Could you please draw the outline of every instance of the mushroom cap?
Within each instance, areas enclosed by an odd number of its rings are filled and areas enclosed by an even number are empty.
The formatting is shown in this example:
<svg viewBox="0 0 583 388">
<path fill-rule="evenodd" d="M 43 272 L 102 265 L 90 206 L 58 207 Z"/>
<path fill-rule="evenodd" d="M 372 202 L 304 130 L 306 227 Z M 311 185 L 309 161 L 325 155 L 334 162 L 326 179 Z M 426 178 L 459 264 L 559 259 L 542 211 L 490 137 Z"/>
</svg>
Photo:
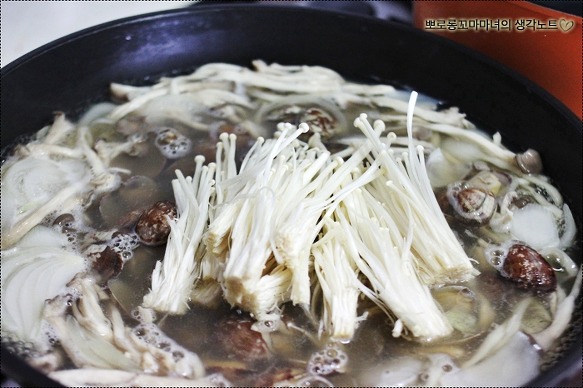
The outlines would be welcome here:
<svg viewBox="0 0 583 388">
<path fill-rule="evenodd" d="M 517 164 L 524 173 L 531 174 L 536 174 L 542 172 L 542 161 L 540 155 L 536 150 L 532 149 L 528 149 L 523 153 L 516 154 L 515 159 Z"/>
</svg>

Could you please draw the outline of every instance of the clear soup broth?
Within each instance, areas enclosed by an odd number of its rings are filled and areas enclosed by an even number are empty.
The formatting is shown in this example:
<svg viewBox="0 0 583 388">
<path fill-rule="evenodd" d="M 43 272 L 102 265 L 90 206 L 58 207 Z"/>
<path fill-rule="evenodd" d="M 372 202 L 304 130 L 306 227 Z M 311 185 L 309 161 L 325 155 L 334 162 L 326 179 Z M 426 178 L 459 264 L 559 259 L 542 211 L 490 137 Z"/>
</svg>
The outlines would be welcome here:
<svg viewBox="0 0 583 388">
<path fill-rule="evenodd" d="M 284 66 L 255 61 L 252 69 L 226 64 L 209 64 L 188 75 L 164 79 L 149 87 L 112 84 L 112 101 L 95 105 L 75 124 L 60 114 L 27 143 L 16 146 L 2 164 L 2 342 L 36 367 L 64 385 L 347 386 L 420 386 L 523 385 L 552 364 L 571 339 L 569 329 L 581 282 L 580 268 L 571 260 L 577 229 L 568 205 L 546 175 L 536 150 L 515 153 L 505 148 L 501 136 L 482 133 L 455 107 L 445 108 L 433 99 L 388 86 L 351 83 L 330 69 L 305 66 Z M 21 284 L 35 284 L 25 291 Z"/>
</svg>

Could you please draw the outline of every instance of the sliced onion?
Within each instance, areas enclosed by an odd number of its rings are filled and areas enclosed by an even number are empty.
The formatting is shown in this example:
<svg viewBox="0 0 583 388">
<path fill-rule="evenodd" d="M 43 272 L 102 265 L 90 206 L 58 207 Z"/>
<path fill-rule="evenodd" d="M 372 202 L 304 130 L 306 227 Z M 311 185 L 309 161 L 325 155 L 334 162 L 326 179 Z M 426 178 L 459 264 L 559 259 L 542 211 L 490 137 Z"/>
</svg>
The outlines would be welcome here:
<svg viewBox="0 0 583 388">
<path fill-rule="evenodd" d="M 10 250 L 2 252 L 2 332 L 15 337 L 21 340 L 31 342 L 43 347 L 48 339 L 43 334 L 41 328 L 42 317 L 45 300 L 53 298 L 65 289 L 66 285 L 75 275 L 86 268 L 86 262 L 84 258 L 55 245 L 55 242 L 63 241 L 58 232 L 46 227 L 37 226 L 16 247 Z M 37 244 L 33 243 L 36 238 Z"/>
<path fill-rule="evenodd" d="M 481 362 L 470 367 L 457 370 L 453 370 L 449 373 L 444 373 L 440 381 L 443 386 L 463 386 L 489 387 L 498 386 L 521 386 L 529 381 L 539 373 L 539 357 L 537 348 L 532 345 L 528 336 L 522 332 L 518 332 L 514 336 L 507 344 L 492 356 L 487 358 Z"/>
<path fill-rule="evenodd" d="M 55 161 L 47 158 L 31 156 L 11 164 L 2 170 L 2 193 L 1 198 L 2 212 L 2 227 L 3 241 L 7 240 L 8 231 L 18 222 L 32 214 L 53 199 L 62 189 L 76 185 L 81 188 L 80 182 L 86 182 L 88 173 L 84 162 L 76 160 L 67 160 Z"/>
<path fill-rule="evenodd" d="M 543 206 L 536 204 L 530 204 L 522 208 L 515 210 L 513 216 L 510 229 L 511 233 L 515 239 L 522 241 L 533 248 L 539 250 L 545 248 L 556 247 L 560 245 L 559 233 L 557 223 L 552 213 Z"/>
<path fill-rule="evenodd" d="M 80 369 L 64 370 L 52 372 L 49 377 L 67 386 L 85 387 L 104 386 L 121 386 L 144 387 L 164 386 L 167 387 L 228 387 L 233 385 L 220 374 L 211 374 L 202 378 L 192 379 L 188 379 L 172 376 L 159 376 L 143 373 L 128 372 L 115 369 L 82 368 Z"/>
<path fill-rule="evenodd" d="M 426 163 L 426 168 L 429 179 L 433 188 L 443 187 L 461 179 L 470 171 L 471 167 L 470 163 L 454 163 L 448 160 L 440 148 L 438 148 L 431 152 Z"/>
<path fill-rule="evenodd" d="M 88 125 L 95 120 L 103 117 L 110 113 L 117 105 L 109 102 L 102 102 L 104 103 L 99 103 L 91 107 L 79 120 L 78 125 L 83 126 Z"/>
<path fill-rule="evenodd" d="M 374 386 L 379 387 L 412 385 L 418 382 L 418 376 L 423 372 L 425 363 L 418 359 L 410 357 L 401 357 L 396 359 L 392 359 L 388 362 L 371 369 L 367 370 L 360 376 L 359 383 L 364 386 Z"/>
<path fill-rule="evenodd" d="M 576 227 L 575 221 L 572 213 L 568 205 L 564 203 L 563 208 L 564 224 L 564 228 L 560 239 L 562 249 L 568 247 L 572 244 L 577 232 Z"/>
<path fill-rule="evenodd" d="M 539 251 L 539 252 L 553 267 L 556 271 L 565 272 L 567 276 L 572 277 L 576 276 L 579 270 L 579 267 L 568 254 L 558 248 L 552 247 L 554 248 L 546 248 Z"/>
</svg>

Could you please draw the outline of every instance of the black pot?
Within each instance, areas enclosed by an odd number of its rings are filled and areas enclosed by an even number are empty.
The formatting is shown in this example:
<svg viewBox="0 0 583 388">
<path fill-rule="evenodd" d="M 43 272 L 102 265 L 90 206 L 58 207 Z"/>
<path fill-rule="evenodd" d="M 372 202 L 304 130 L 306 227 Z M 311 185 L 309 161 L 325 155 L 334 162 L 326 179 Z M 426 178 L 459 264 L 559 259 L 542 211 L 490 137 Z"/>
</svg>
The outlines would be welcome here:
<svg viewBox="0 0 583 388">
<path fill-rule="evenodd" d="M 160 76 L 186 73 L 205 63 L 222 61 L 246 66 L 255 59 L 284 64 L 326 65 L 351 80 L 390 83 L 413 89 L 459 107 L 469 119 L 486 131 L 499 131 L 505 144 L 518 153 L 532 147 L 540 152 L 545 166 L 545 173 L 551 177 L 564 195 L 580 229 L 582 209 L 582 140 L 581 121 L 564 106 L 540 88 L 495 62 L 444 39 L 406 26 L 363 17 L 311 9 L 246 5 L 210 5 L 129 18 L 105 24 L 70 35 L 34 51 L 1 69 L 1 147 L 5 148 L 26 134 L 30 134 L 51 122 L 54 111 L 63 111 L 73 119 L 92 103 L 108 99 L 109 82 L 144 84 L 153 82 Z M 557 386 L 581 369 L 581 327 L 573 324 L 576 341 L 565 345 L 567 350 L 553 367 L 539 376 L 527 386 Z M 24 385 L 45 386 L 58 385 L 26 364 L 2 347 L 2 371 Z M 581 254 L 574 259 L 581 264 Z"/>
</svg>

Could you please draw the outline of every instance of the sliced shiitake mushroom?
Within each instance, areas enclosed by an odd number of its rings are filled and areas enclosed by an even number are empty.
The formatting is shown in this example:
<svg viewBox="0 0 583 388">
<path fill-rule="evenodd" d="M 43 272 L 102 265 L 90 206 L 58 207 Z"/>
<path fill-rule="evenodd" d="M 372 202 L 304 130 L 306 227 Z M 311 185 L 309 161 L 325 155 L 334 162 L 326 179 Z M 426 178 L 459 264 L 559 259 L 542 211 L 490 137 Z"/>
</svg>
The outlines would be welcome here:
<svg viewBox="0 0 583 388">
<path fill-rule="evenodd" d="M 221 346 L 228 356 L 248 362 L 253 362 L 267 359 L 271 354 L 265 341 L 260 333 L 251 329 L 254 322 L 252 318 L 242 314 L 238 314 L 234 313 L 217 322 L 216 332 L 216 336 L 219 346 Z"/>
<path fill-rule="evenodd" d="M 170 233 L 170 227 L 169 220 L 176 218 L 177 214 L 176 205 L 169 201 L 158 201 L 143 212 L 136 224 L 135 231 L 142 243 L 151 246 L 156 246 L 165 244 Z"/>
<path fill-rule="evenodd" d="M 557 285 L 556 275 L 551 265 L 535 250 L 526 245 L 520 244 L 515 244 L 510 247 L 502 265 L 501 275 L 517 284 L 519 288 L 548 292 L 555 290 Z"/>
</svg>

